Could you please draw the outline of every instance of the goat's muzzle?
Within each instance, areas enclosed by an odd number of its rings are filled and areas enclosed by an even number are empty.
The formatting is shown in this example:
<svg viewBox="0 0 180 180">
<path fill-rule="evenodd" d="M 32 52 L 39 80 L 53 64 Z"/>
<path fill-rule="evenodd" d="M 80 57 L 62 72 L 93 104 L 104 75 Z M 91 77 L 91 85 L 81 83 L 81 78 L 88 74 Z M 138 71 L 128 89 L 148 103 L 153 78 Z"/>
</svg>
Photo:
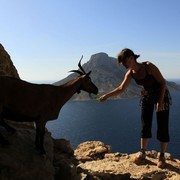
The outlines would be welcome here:
<svg viewBox="0 0 180 180">
<path fill-rule="evenodd" d="M 90 94 L 92 93 L 96 95 L 98 94 L 98 88 L 96 87 Z"/>
</svg>

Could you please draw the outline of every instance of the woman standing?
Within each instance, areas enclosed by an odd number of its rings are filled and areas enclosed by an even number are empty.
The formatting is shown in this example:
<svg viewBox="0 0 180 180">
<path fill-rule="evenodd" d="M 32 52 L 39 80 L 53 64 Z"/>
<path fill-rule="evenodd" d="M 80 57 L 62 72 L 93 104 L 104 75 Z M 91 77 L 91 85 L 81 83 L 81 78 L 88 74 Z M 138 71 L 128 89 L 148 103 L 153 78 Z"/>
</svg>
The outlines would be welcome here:
<svg viewBox="0 0 180 180">
<path fill-rule="evenodd" d="M 124 91 L 129 85 L 132 78 L 136 81 L 137 84 L 142 86 L 141 95 L 141 121 L 142 125 L 141 134 L 141 149 L 138 156 L 134 160 L 135 163 L 139 163 L 146 158 L 146 151 L 148 143 L 148 139 L 152 137 L 151 129 L 154 107 L 154 105 L 156 109 L 157 121 L 157 138 L 160 143 L 160 154 L 157 166 L 161 168 L 164 168 L 166 164 L 164 155 L 169 141 L 169 130 L 168 126 L 169 122 L 169 93 L 166 86 L 166 82 L 158 68 L 155 65 L 148 61 L 144 62 L 137 62 L 137 58 L 141 55 L 137 55 L 131 50 L 125 47 L 118 55 L 118 63 L 123 65 L 127 70 L 124 79 L 120 85 L 112 91 L 103 95 L 98 99 L 102 102 L 111 97 L 116 96 L 124 92 Z"/>
</svg>

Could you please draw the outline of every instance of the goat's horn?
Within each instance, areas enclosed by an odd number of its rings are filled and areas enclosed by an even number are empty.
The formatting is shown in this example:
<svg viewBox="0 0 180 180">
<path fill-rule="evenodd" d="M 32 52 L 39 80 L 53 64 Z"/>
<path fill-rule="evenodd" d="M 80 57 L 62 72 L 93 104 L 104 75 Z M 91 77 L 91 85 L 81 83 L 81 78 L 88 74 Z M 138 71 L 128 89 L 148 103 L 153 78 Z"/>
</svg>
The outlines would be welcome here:
<svg viewBox="0 0 180 180">
<path fill-rule="evenodd" d="M 78 66 L 83 73 L 86 74 L 86 73 L 82 66 L 81 65 L 81 61 L 83 57 L 83 54 L 78 64 Z"/>
<path fill-rule="evenodd" d="M 77 73 L 81 75 L 84 75 L 84 73 L 78 70 L 72 70 L 68 72 L 73 72 Z"/>
</svg>

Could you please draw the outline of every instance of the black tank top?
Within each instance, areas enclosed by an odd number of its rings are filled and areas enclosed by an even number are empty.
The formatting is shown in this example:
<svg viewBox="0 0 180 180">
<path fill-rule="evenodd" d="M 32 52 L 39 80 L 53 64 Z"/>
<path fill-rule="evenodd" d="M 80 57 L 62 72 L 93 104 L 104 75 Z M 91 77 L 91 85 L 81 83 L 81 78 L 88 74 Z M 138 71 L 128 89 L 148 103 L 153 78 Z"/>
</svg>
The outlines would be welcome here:
<svg viewBox="0 0 180 180">
<path fill-rule="evenodd" d="M 146 74 L 145 78 L 141 79 L 136 79 L 133 74 L 131 69 L 131 75 L 132 77 L 139 86 L 140 84 L 143 88 L 143 90 L 152 92 L 155 91 L 159 90 L 160 86 L 160 85 L 157 81 L 152 75 L 148 73 L 147 68 L 147 62 L 142 63 L 145 65 L 145 70 Z"/>
</svg>

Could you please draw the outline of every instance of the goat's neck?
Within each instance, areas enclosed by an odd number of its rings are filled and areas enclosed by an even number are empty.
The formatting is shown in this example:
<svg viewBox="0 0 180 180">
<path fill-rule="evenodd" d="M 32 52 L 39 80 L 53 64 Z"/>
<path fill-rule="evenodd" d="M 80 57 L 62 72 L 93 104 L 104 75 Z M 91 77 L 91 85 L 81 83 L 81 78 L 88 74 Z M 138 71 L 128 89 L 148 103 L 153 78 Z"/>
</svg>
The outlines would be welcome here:
<svg viewBox="0 0 180 180">
<path fill-rule="evenodd" d="M 70 81 L 59 87 L 60 88 L 64 89 L 63 90 L 63 98 L 65 104 L 74 94 L 80 90 L 80 87 L 82 83 L 83 79 L 84 78 L 78 77 L 77 78 Z M 61 95 L 62 97 L 62 94 Z"/>
</svg>

